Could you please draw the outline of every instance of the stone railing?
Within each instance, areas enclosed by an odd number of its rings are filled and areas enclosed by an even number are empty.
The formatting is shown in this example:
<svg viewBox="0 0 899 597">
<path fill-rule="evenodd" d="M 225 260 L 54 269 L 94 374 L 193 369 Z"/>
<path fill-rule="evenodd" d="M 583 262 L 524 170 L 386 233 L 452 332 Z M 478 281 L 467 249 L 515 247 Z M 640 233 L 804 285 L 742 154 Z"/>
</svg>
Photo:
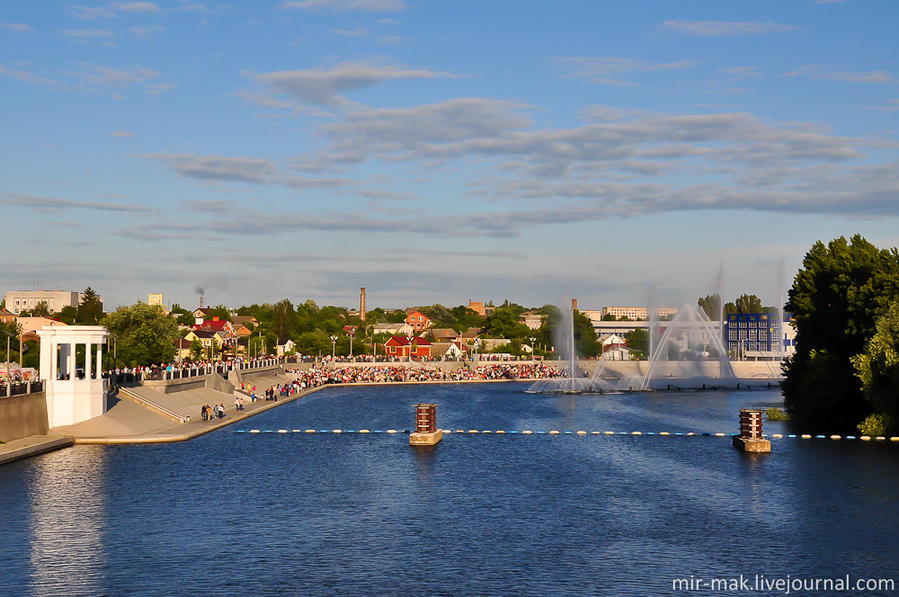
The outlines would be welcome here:
<svg viewBox="0 0 899 597">
<path fill-rule="evenodd" d="M 0 381 L 0 398 L 43 392 L 43 380 L 28 381 L 24 381 L 8 383 L 5 381 Z"/>
</svg>

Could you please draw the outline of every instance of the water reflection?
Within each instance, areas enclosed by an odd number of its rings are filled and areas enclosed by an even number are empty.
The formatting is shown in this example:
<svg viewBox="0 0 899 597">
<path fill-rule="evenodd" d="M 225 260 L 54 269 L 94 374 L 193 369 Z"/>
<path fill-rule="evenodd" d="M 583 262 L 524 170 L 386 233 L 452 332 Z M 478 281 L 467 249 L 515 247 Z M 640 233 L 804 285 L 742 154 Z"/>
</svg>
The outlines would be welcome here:
<svg viewBox="0 0 899 597">
<path fill-rule="evenodd" d="M 32 535 L 30 549 L 32 591 L 34 595 L 95 595 L 103 593 L 104 561 L 103 529 L 107 511 L 106 468 L 105 449 L 78 447 L 41 457 L 34 474 L 31 498 Z"/>
</svg>

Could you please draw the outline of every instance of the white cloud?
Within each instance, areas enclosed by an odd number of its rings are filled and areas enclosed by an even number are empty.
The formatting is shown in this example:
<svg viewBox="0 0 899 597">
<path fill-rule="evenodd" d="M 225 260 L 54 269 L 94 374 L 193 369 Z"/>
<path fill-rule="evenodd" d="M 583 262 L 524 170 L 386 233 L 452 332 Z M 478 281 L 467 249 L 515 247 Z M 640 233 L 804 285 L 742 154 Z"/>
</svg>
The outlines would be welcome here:
<svg viewBox="0 0 899 597">
<path fill-rule="evenodd" d="M 583 78 L 599 84 L 627 86 L 632 86 L 634 83 L 610 77 L 614 75 L 625 75 L 656 71 L 678 70 L 691 67 L 695 64 L 693 60 L 685 60 L 663 63 L 655 63 L 647 62 L 642 59 L 606 56 L 604 57 L 561 57 L 552 59 L 551 63 L 564 71 L 563 78 Z"/>
<path fill-rule="evenodd" d="M 142 26 L 133 26 L 129 27 L 129 31 L 131 32 L 132 36 L 138 39 L 151 40 L 155 39 L 159 35 L 166 31 L 165 27 L 160 25 L 144 25 Z"/>
<path fill-rule="evenodd" d="M 72 72 L 73 76 L 80 80 L 81 85 L 91 91 L 97 91 L 105 89 L 111 89 L 124 90 L 130 88 L 137 88 L 148 94 L 155 94 L 171 89 L 173 85 L 160 81 L 162 75 L 156 70 L 141 66 L 133 66 L 125 68 L 116 68 L 85 62 L 80 62 L 76 65 L 83 70 Z"/>
<path fill-rule="evenodd" d="M 30 25 L 22 23 L 16 23 L 0 22 L 0 29 L 15 33 L 27 33 L 34 32 L 34 29 Z"/>
<path fill-rule="evenodd" d="M 2 193 L 2 203 L 31 208 L 42 211 L 51 210 L 58 210 L 79 209 L 97 211 L 126 212 L 150 212 L 150 209 L 142 206 L 117 203 L 103 203 L 97 202 L 45 197 L 21 193 Z"/>
<path fill-rule="evenodd" d="M 389 80 L 422 78 L 427 79 L 450 76 L 449 74 L 426 70 L 405 69 L 394 66 L 383 66 L 355 63 L 344 63 L 328 69 L 316 69 L 281 71 L 265 73 L 245 73 L 245 75 L 277 92 L 292 95 L 302 102 L 332 107 L 346 106 L 348 102 L 342 95 L 347 92 L 359 90 Z"/>
<path fill-rule="evenodd" d="M 114 39 L 115 35 L 112 31 L 96 29 L 77 29 L 75 30 L 67 30 L 63 31 L 64 34 L 70 37 L 81 40 L 108 39 Z"/>
<path fill-rule="evenodd" d="M 286 9 L 297 9 L 315 11 L 328 11 L 335 12 L 354 11 L 377 12 L 397 12 L 405 9 L 405 3 L 401 0 L 290 0 L 282 3 L 281 8 Z"/>
<path fill-rule="evenodd" d="M 86 20 L 107 19 L 114 18 L 115 14 L 107 7 L 97 6 L 73 5 L 70 10 L 70 14 L 76 18 Z"/>
<path fill-rule="evenodd" d="M 122 12 L 135 13 L 158 13 L 162 11 L 159 6 L 152 2 L 146 1 L 133 1 L 131 2 L 111 2 L 110 7 L 114 10 Z"/>
<path fill-rule="evenodd" d="M 665 29 L 691 35 L 706 36 L 728 36 L 776 33 L 784 33 L 796 30 L 795 26 L 769 22 L 737 21 L 665 21 L 661 26 Z"/>
<path fill-rule="evenodd" d="M 859 72 L 840 71 L 834 72 L 829 72 L 821 65 L 812 64 L 802 66 L 793 71 L 781 74 L 784 77 L 805 77 L 818 80 L 826 80 L 842 82 L 859 83 L 888 84 L 894 82 L 894 78 L 892 74 L 882 70 Z"/>
<path fill-rule="evenodd" d="M 28 71 L 17 69 L 12 69 L 0 64 L 0 76 L 4 76 L 31 84 L 38 85 L 56 86 L 61 87 L 66 85 L 63 82 L 40 76 Z"/>
</svg>

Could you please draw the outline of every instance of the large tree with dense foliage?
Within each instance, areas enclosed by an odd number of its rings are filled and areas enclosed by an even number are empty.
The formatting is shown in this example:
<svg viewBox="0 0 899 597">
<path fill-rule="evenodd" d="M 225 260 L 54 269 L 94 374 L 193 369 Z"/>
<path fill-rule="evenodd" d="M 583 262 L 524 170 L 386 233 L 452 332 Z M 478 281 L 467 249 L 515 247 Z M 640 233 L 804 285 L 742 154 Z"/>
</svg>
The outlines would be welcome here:
<svg viewBox="0 0 899 597">
<path fill-rule="evenodd" d="M 854 356 L 853 361 L 857 375 L 862 383 L 863 392 L 881 425 L 878 435 L 895 431 L 899 425 L 899 301 L 895 301 L 887 312 L 876 323 L 876 332 L 869 342 L 864 353 Z"/>
<path fill-rule="evenodd" d="M 89 286 L 81 293 L 81 300 L 77 310 L 77 320 L 79 324 L 88 325 L 95 325 L 99 323 L 104 316 L 103 309 L 103 304 L 96 292 Z"/>
<path fill-rule="evenodd" d="M 120 307 L 105 318 L 103 323 L 109 330 L 117 346 L 118 363 L 131 366 L 170 362 L 175 354 L 175 347 L 174 343 L 179 336 L 176 321 L 164 314 L 161 306 L 138 303 L 131 306 Z"/>
<path fill-rule="evenodd" d="M 785 377 L 783 388 L 786 405 L 794 420 L 802 426 L 820 432 L 830 430 L 851 431 L 873 409 L 866 399 L 851 359 L 865 352 L 871 339 L 875 334 L 877 321 L 886 314 L 899 295 L 899 254 L 896 249 L 882 251 L 858 235 L 854 235 L 849 242 L 842 236 L 825 245 L 819 241 L 808 252 L 790 290 L 786 309 L 792 312 L 797 332 L 796 354 L 784 365 Z"/>
</svg>

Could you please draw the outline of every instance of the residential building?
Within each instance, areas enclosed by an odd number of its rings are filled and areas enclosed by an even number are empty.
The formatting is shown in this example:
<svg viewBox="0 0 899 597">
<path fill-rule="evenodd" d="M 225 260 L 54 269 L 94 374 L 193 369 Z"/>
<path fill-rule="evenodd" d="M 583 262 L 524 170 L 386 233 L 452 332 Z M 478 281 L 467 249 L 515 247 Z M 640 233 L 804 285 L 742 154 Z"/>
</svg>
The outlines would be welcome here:
<svg viewBox="0 0 899 597">
<path fill-rule="evenodd" d="M 37 316 L 39 317 L 20 317 L 16 318 L 16 322 L 21 326 L 21 332 L 23 341 L 40 341 L 36 331 L 47 326 L 67 326 L 68 324 L 52 318 Z"/>
<path fill-rule="evenodd" d="M 288 338 L 286 342 L 283 344 L 276 345 L 276 355 L 280 357 L 288 354 L 292 354 L 296 349 L 296 344 L 292 340 Z"/>
<path fill-rule="evenodd" d="M 417 336 L 413 338 L 411 342 L 407 336 L 392 336 L 384 345 L 386 355 L 400 357 L 409 357 L 410 349 L 412 357 L 429 357 L 432 344 L 426 339 Z"/>
<path fill-rule="evenodd" d="M 519 315 L 519 322 L 522 323 L 531 329 L 536 330 L 542 327 L 545 316 L 537 311 L 525 311 Z"/>
<path fill-rule="evenodd" d="M 407 336 L 413 333 L 413 327 L 405 323 L 379 323 L 372 326 L 372 330 L 375 335 L 379 334 L 400 335 Z"/>
<path fill-rule="evenodd" d="M 191 358 L 190 348 L 191 350 L 191 341 L 186 338 L 178 338 L 175 342 L 176 351 L 175 360 L 182 362 Z"/>
<path fill-rule="evenodd" d="M 451 328 L 433 328 L 429 330 L 432 340 L 436 343 L 444 343 L 456 341 L 460 338 L 460 334 Z"/>
<path fill-rule="evenodd" d="M 32 311 L 36 305 L 42 302 L 46 303 L 50 314 L 61 311 L 66 306 L 78 307 L 80 303 L 80 296 L 79 292 L 56 290 L 40 290 L 38 291 L 10 291 L 5 294 L 5 301 L 6 309 L 16 315 L 24 311 Z"/>
<path fill-rule="evenodd" d="M 610 315 L 614 316 L 620 319 L 624 318 L 636 321 L 639 320 L 647 320 L 649 317 L 649 311 L 648 307 L 631 306 L 608 306 L 602 308 L 602 317 Z M 664 307 L 657 307 L 656 311 L 658 319 L 669 319 L 677 313 L 679 309 Z"/>
<path fill-rule="evenodd" d="M 161 306 L 165 311 L 165 306 L 163 300 L 163 293 L 148 293 L 147 298 L 147 304 L 150 305 Z"/>
<path fill-rule="evenodd" d="M 17 317 L 13 313 L 9 311 L 4 308 L 0 308 L 0 323 L 5 324 L 11 323 L 15 321 Z"/>
<path fill-rule="evenodd" d="M 412 327 L 413 331 L 417 333 L 422 331 L 430 327 L 431 321 L 429 318 L 418 311 L 412 311 L 405 319 L 405 323 Z"/>
<path fill-rule="evenodd" d="M 492 315 L 496 308 L 492 306 L 486 306 L 484 302 L 474 302 L 470 298 L 468 308 L 475 312 L 482 317 L 486 317 Z"/>
<path fill-rule="evenodd" d="M 627 333 L 637 329 L 642 329 L 649 332 L 649 321 L 601 321 L 591 320 L 594 329 L 600 338 L 612 334 L 623 337 Z"/>
</svg>

